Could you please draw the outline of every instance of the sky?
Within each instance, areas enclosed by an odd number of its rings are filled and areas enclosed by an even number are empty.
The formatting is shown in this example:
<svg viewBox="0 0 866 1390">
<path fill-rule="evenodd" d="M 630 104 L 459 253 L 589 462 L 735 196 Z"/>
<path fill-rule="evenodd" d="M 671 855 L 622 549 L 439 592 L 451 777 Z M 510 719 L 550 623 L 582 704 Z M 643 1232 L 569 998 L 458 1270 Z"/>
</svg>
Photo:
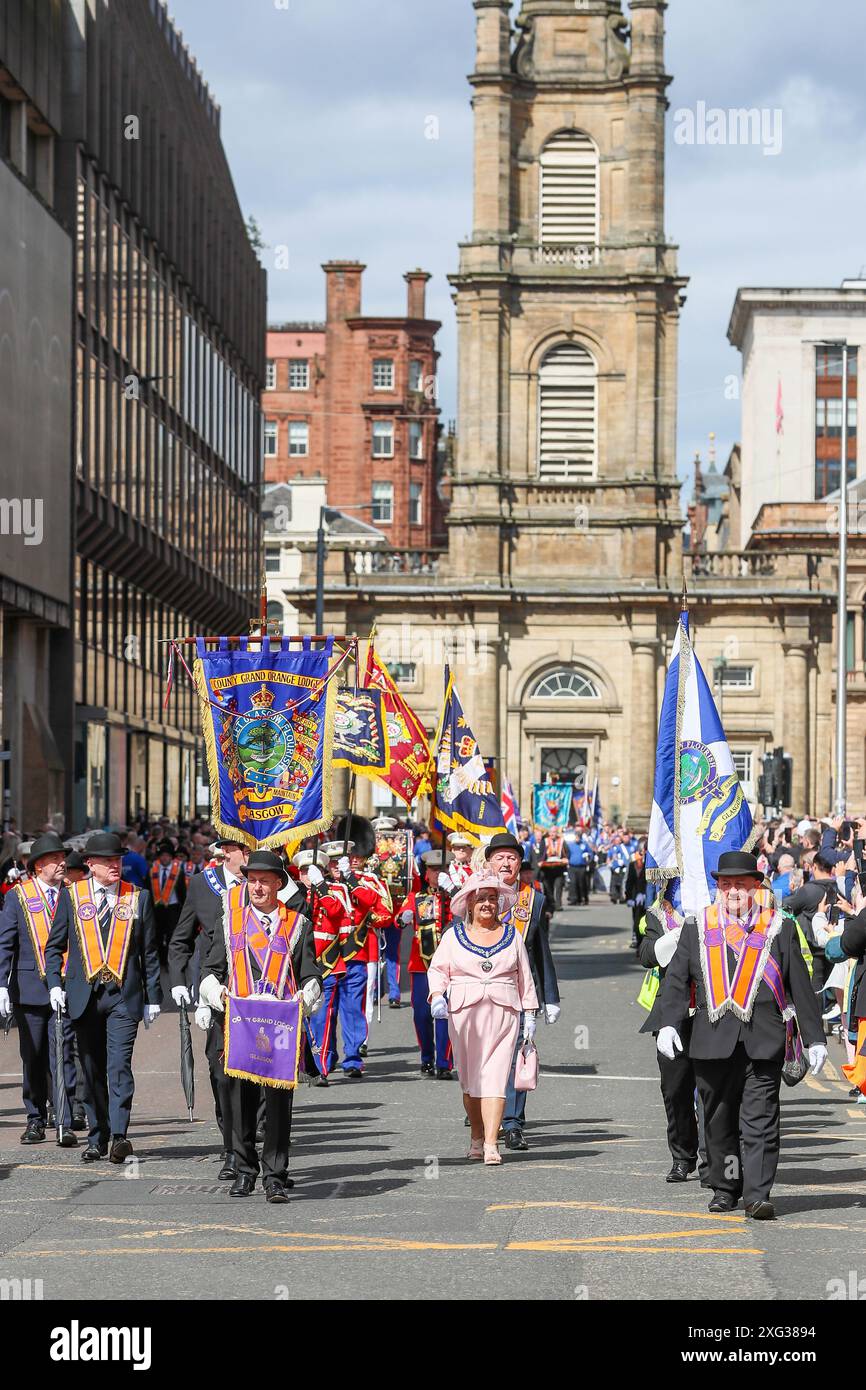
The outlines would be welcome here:
<svg viewBox="0 0 866 1390">
<path fill-rule="evenodd" d="M 322 261 L 344 257 L 365 262 L 363 312 L 388 315 L 405 313 L 404 272 L 419 265 L 431 273 L 427 314 L 441 320 L 440 404 L 445 422 L 456 414 L 456 332 L 447 275 L 458 268 L 458 242 L 468 236 L 472 214 L 472 124 L 467 77 L 474 63 L 474 12 L 470 0 L 169 0 L 170 11 L 222 110 L 222 135 L 242 210 L 257 219 L 268 247 L 261 255 L 269 275 L 269 322 L 324 319 Z M 725 336 L 738 286 L 838 286 L 844 278 L 866 274 L 866 85 L 863 81 L 866 10 L 862 0 L 669 0 L 665 62 L 672 77 L 667 137 L 666 232 L 679 247 L 679 272 L 691 279 L 681 320 L 677 457 L 680 476 L 688 477 L 696 449 L 706 462 L 708 434 L 714 431 L 720 468 L 739 437 L 738 355 Z M 754 145 L 687 142 L 691 112 L 697 137 L 700 102 L 708 111 L 755 107 L 766 113 L 765 137 Z"/>
</svg>

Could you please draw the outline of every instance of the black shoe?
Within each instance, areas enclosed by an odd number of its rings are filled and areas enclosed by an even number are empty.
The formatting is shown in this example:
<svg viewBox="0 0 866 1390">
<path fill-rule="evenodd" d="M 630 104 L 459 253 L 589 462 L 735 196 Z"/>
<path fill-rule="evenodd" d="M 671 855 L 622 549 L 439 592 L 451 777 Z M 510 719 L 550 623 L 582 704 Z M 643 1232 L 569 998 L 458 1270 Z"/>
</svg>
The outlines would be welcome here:
<svg viewBox="0 0 866 1390">
<path fill-rule="evenodd" d="M 344 1071 L 344 1076 L 350 1079 L 361 1079 L 364 1073 L 358 1068 L 349 1068 Z"/>
<path fill-rule="evenodd" d="M 122 1164 L 133 1152 L 133 1147 L 130 1141 L 124 1136 L 112 1136 L 110 1147 L 108 1154 L 109 1161 L 116 1164 Z"/>
<path fill-rule="evenodd" d="M 433 1075 L 435 1070 L 433 1063 L 421 1063 L 420 1068 L 421 1074 L 429 1075 Z"/>
<path fill-rule="evenodd" d="M 80 1156 L 82 1161 L 87 1162 L 97 1161 L 107 1156 L 108 1152 L 108 1145 L 99 1144 L 98 1142 L 88 1141 L 87 1146 Z"/>
<path fill-rule="evenodd" d="M 232 1186 L 229 1190 L 229 1197 L 247 1197 L 254 1191 L 256 1179 L 254 1175 L 246 1174 L 238 1174 L 235 1178 Z"/>
<path fill-rule="evenodd" d="M 508 1150 L 525 1151 L 530 1148 L 520 1129 L 505 1131 L 505 1145 Z"/>
<path fill-rule="evenodd" d="M 59 1146 L 69 1148 L 78 1146 L 79 1142 L 76 1136 L 68 1127 L 63 1127 L 62 1136 L 60 1133 L 56 1141 Z"/>
<path fill-rule="evenodd" d="M 365 1058 L 367 1055 L 367 1044 L 360 1045 L 358 1050 L 360 1056 Z"/>
<path fill-rule="evenodd" d="M 745 1213 L 747 1217 L 756 1220 L 776 1220 L 775 1213 L 773 1204 L 768 1200 L 753 1203 L 745 1207 Z"/>
<path fill-rule="evenodd" d="M 858 1097 L 861 1093 L 859 1087 L 855 1086 L 850 1089 L 848 1093 L 848 1098 L 854 1098 Z"/>
<path fill-rule="evenodd" d="M 217 1179 L 225 1181 L 234 1180 L 237 1176 L 237 1162 L 234 1153 L 225 1150 L 223 1157 L 223 1163 L 221 1168 L 217 1175 Z"/>
<path fill-rule="evenodd" d="M 40 1143 L 45 1141 L 45 1123 L 39 1119 L 28 1119 L 25 1130 L 21 1136 L 20 1142 L 23 1144 L 31 1144 Z"/>
<path fill-rule="evenodd" d="M 290 1201 L 286 1184 L 278 1179 L 267 1179 L 264 1184 L 266 1200 L 270 1203 L 281 1204 Z"/>
<path fill-rule="evenodd" d="M 435 1078 L 439 1080 L 449 1080 L 453 1079 L 453 1074 L 451 1069 L 445 1068 L 437 1068 L 435 1072 Z"/>
<path fill-rule="evenodd" d="M 674 1160 L 671 1168 L 665 1179 L 666 1183 L 682 1183 L 687 1181 L 689 1174 L 696 1170 L 696 1163 L 685 1160 Z"/>
<path fill-rule="evenodd" d="M 314 1082 L 313 1084 L 318 1087 L 326 1087 L 330 1084 L 328 1078 L 320 1074 Z"/>
<path fill-rule="evenodd" d="M 724 1213 L 731 1212 L 736 1209 L 739 1199 L 732 1193 L 724 1191 L 714 1192 L 713 1198 L 708 1207 L 709 1212 Z"/>
<path fill-rule="evenodd" d="M 71 1129 L 74 1131 L 80 1132 L 88 1130 L 88 1121 L 83 1106 L 77 1104 L 73 1106 L 72 1121 Z"/>
<path fill-rule="evenodd" d="M 399 1009 L 403 1006 L 401 1000 L 397 1000 L 389 999 L 389 1005 L 388 1005 L 390 1009 Z"/>
</svg>

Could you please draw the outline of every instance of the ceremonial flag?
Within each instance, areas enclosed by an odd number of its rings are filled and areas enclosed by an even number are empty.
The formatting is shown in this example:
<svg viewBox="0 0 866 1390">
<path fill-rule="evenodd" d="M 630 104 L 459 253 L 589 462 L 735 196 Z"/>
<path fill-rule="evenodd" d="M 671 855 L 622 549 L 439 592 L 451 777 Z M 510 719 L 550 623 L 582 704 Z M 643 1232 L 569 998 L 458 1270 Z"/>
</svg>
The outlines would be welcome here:
<svg viewBox="0 0 866 1390">
<path fill-rule="evenodd" d="M 251 650 L 247 638 L 230 650 L 227 639 L 221 639 L 219 648 L 211 648 L 199 637 L 194 675 L 200 702 L 211 792 L 211 821 L 222 835 L 234 837 L 252 848 L 275 848 L 329 826 L 333 816 L 331 793 L 336 685 L 328 678 L 333 639 L 313 648 L 308 638 L 293 648 L 287 638 L 272 642 L 266 637 Z"/>
<path fill-rule="evenodd" d="M 478 744 L 465 716 L 452 676 L 446 667 L 446 686 L 443 710 L 437 733 L 434 758 L 435 764 L 432 817 L 435 824 L 447 831 L 459 830 L 478 842 L 505 828 L 500 804 L 492 785 Z"/>
<path fill-rule="evenodd" d="M 681 613 L 665 687 L 658 733 L 654 793 L 648 840 L 647 877 L 681 915 L 699 912 L 713 900 L 717 886 L 711 876 L 722 853 L 750 849 L 754 839 L 752 817 L 744 797 L 714 700 L 691 643 L 687 612 Z"/>
<path fill-rule="evenodd" d="M 385 723 L 390 762 L 387 772 L 370 772 L 372 777 L 390 788 L 393 793 L 408 805 L 427 788 L 430 751 L 424 726 L 399 693 L 391 676 L 376 654 L 373 643 L 369 642 L 363 686 L 382 691 Z"/>
<path fill-rule="evenodd" d="M 568 826 L 573 797 L 573 786 L 569 783 L 545 783 L 533 785 L 533 823 L 541 829 L 564 828 Z"/>
<path fill-rule="evenodd" d="M 335 720 L 334 755 L 333 764 L 337 767 L 347 767 L 363 776 L 372 777 L 376 774 L 387 774 L 390 764 L 389 746 L 386 732 L 383 693 L 375 689 L 338 690 Z"/>
<path fill-rule="evenodd" d="M 596 777 L 591 794 L 585 790 L 574 795 L 574 815 L 577 822 L 583 829 L 591 825 L 597 829 L 602 826 L 602 816 L 600 803 L 597 792 L 598 784 Z"/>
<path fill-rule="evenodd" d="M 503 820 L 506 828 L 516 838 L 518 834 L 518 828 L 520 816 L 519 808 L 509 779 L 504 777 L 500 803 Z"/>
</svg>

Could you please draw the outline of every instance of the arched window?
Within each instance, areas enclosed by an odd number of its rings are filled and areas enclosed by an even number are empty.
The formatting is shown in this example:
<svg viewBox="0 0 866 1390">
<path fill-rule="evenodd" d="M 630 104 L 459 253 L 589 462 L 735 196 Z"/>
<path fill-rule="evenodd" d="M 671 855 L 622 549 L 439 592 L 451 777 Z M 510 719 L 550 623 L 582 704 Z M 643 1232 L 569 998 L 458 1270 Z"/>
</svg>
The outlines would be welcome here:
<svg viewBox="0 0 866 1390">
<path fill-rule="evenodd" d="M 560 131 L 548 141 L 540 157 L 541 180 L 540 195 L 539 240 L 542 246 L 577 246 L 598 244 L 598 183 L 599 161 L 596 146 L 586 133 L 578 130 Z"/>
<path fill-rule="evenodd" d="M 276 622 L 282 625 L 284 620 L 283 604 L 278 601 L 270 601 L 267 605 L 266 616 L 268 622 Z"/>
<path fill-rule="evenodd" d="M 581 344 L 569 343 L 553 347 L 543 360 L 539 373 L 539 477 L 549 479 L 590 479 L 596 474 L 596 364 L 590 353 Z"/>
<path fill-rule="evenodd" d="M 530 692 L 531 698 L 584 699 L 591 698 L 596 699 L 600 697 L 600 691 L 589 676 L 575 668 L 564 668 L 547 673 L 534 687 Z"/>
</svg>

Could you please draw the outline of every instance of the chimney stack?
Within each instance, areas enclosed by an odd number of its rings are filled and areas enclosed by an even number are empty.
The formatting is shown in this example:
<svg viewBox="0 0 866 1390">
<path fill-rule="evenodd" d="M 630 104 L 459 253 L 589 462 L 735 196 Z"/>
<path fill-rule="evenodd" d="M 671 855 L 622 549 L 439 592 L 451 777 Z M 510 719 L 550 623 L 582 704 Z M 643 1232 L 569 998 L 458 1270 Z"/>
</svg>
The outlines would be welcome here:
<svg viewBox="0 0 866 1390">
<path fill-rule="evenodd" d="M 326 316 L 329 323 L 359 316 L 361 312 L 362 275 L 367 266 L 357 261 L 329 261 L 322 266 L 327 278 L 326 305 Z"/>
<path fill-rule="evenodd" d="M 409 319 L 423 320 L 426 316 L 426 284 L 432 276 L 419 268 L 405 274 L 404 278 L 408 286 L 408 304 L 407 311 Z"/>
</svg>

